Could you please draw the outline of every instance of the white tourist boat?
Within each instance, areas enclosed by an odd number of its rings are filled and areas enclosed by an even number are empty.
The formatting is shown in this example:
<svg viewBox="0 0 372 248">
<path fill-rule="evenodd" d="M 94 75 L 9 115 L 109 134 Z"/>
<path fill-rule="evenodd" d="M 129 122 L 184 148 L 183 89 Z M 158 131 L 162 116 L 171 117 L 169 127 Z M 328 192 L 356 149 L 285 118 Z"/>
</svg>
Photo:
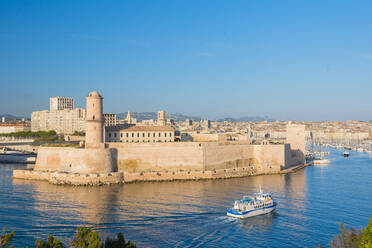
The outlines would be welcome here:
<svg viewBox="0 0 372 248">
<path fill-rule="evenodd" d="M 271 194 L 262 192 L 260 187 L 260 192 L 255 194 L 253 197 L 249 196 L 244 196 L 243 199 L 235 201 L 233 208 L 227 209 L 227 215 L 238 218 L 246 218 L 255 216 L 269 213 L 275 210 L 277 204 L 272 198 Z"/>
</svg>

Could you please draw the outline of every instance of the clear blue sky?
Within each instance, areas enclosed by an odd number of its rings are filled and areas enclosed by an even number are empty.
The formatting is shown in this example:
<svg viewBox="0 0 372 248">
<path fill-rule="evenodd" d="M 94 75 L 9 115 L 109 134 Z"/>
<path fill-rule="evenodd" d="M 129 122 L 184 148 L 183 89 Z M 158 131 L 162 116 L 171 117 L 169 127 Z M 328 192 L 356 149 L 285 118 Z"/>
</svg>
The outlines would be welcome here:
<svg viewBox="0 0 372 248">
<path fill-rule="evenodd" d="M 321 120 L 372 119 L 372 1 L 247 1 L 205 1 L 148 1 L 92 1 L 36 1 L 0 0 L 0 113 L 6 113 L 29 116 L 31 111 L 48 109 L 50 96 L 65 96 L 74 97 L 78 106 L 84 106 L 85 97 L 90 91 L 97 90 L 104 96 L 104 112 L 155 111 L 162 109 L 172 113 L 178 112 L 210 118 L 267 115 L 282 119 Z"/>
</svg>

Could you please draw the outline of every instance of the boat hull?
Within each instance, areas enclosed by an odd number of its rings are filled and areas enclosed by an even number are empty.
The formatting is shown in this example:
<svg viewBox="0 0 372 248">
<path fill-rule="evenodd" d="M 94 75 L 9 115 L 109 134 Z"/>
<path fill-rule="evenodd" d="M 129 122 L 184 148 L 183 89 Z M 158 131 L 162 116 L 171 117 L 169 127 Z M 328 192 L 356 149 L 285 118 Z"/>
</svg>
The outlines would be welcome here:
<svg viewBox="0 0 372 248">
<path fill-rule="evenodd" d="M 236 209 L 227 209 L 227 215 L 232 217 L 241 218 L 246 218 L 253 217 L 259 215 L 267 214 L 275 210 L 277 205 L 276 203 L 271 206 L 268 206 L 263 208 L 246 211 L 243 212 L 235 210 Z"/>
<path fill-rule="evenodd" d="M 329 164 L 330 162 L 331 161 L 327 159 L 324 159 L 320 160 L 315 160 L 314 159 L 313 164 Z"/>
</svg>

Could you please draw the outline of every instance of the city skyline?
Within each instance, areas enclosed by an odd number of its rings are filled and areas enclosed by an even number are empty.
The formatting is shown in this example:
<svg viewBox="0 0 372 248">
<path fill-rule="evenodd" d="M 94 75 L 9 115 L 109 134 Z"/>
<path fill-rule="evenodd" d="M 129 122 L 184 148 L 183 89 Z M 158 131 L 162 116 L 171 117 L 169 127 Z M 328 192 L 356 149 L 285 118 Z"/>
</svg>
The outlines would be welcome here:
<svg viewBox="0 0 372 248">
<path fill-rule="evenodd" d="M 372 53 L 372 32 L 368 26 L 372 19 L 370 15 L 371 3 L 366 1 L 357 4 L 335 1 L 303 3 L 293 1 L 256 3 L 239 1 L 233 3 L 205 1 L 147 3 L 112 1 L 106 2 L 82 1 L 46 2 L 1 1 L 0 6 L 0 54 L 0 81 L 3 89 L 0 94 L 0 113 L 29 117 L 32 111 L 47 109 L 49 97 L 54 96 L 74 97 L 77 107 L 83 107 L 85 97 L 91 90 L 97 90 L 105 96 L 105 112 L 121 113 L 129 110 L 140 112 L 155 112 L 161 108 L 170 113 L 180 113 L 214 119 L 218 118 L 266 115 L 276 119 L 319 120 L 346 120 L 353 119 L 369 121 L 372 115 L 372 103 L 366 102 L 372 89 L 371 79 Z"/>
</svg>

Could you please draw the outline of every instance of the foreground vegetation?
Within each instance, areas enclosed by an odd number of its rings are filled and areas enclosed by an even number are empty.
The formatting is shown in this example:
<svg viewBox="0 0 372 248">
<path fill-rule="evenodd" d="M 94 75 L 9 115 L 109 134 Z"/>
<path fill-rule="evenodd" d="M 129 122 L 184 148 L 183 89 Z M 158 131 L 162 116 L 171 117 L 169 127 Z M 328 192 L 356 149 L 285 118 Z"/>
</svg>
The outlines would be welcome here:
<svg viewBox="0 0 372 248">
<path fill-rule="evenodd" d="M 116 238 L 107 238 L 103 243 L 98 234 L 89 228 L 83 227 L 78 227 L 74 239 L 70 245 L 65 245 L 57 238 L 49 235 L 46 241 L 38 239 L 35 244 L 36 248 L 63 248 L 67 247 L 80 248 L 135 248 L 136 246 L 130 241 L 125 241 L 123 234 L 120 232 Z M 0 248 L 11 248 L 15 247 L 11 244 L 15 235 L 14 231 L 7 233 L 5 228 L 4 228 L 0 237 Z"/>
<path fill-rule="evenodd" d="M 335 248 L 372 248 L 372 217 L 370 217 L 370 219 L 369 223 L 365 229 L 361 228 L 362 229 L 349 228 L 351 229 L 346 229 L 344 224 L 340 222 L 340 229 L 341 233 L 333 237 L 331 241 L 330 242 L 330 247 Z M 318 248 L 322 247 L 323 246 L 319 245 Z"/>
</svg>

